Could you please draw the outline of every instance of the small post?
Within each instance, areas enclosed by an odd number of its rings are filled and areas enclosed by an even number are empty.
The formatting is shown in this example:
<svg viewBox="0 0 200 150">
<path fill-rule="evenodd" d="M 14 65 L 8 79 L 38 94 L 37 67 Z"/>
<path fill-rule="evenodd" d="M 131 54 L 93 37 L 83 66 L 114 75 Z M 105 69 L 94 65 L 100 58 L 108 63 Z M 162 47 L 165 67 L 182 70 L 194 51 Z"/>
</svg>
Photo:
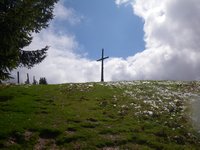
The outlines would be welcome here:
<svg viewBox="0 0 200 150">
<path fill-rule="evenodd" d="M 30 84 L 29 78 L 29 74 L 27 72 L 27 79 L 26 84 Z"/>
<path fill-rule="evenodd" d="M 17 83 L 20 84 L 19 71 L 17 73 Z"/>
<path fill-rule="evenodd" d="M 104 49 L 102 49 L 102 57 L 96 61 L 101 61 L 101 82 L 104 82 L 104 59 L 110 58 L 107 56 L 108 57 L 104 57 Z"/>
<path fill-rule="evenodd" d="M 33 85 L 36 85 L 37 83 L 36 78 L 35 80 L 35 76 L 33 76 Z"/>
</svg>

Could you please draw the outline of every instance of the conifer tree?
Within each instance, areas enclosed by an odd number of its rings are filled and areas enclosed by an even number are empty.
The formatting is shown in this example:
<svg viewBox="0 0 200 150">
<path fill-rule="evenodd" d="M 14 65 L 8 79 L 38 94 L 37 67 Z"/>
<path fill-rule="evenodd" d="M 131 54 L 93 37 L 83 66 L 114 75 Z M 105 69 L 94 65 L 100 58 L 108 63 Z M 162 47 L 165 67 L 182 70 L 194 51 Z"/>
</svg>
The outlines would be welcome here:
<svg viewBox="0 0 200 150">
<path fill-rule="evenodd" d="M 48 45 L 38 50 L 24 50 L 24 47 L 29 46 L 32 41 L 33 36 L 31 35 L 34 33 L 38 33 L 44 28 L 48 27 L 50 21 L 53 17 L 53 10 L 55 3 L 59 0 L 0 0 L 0 81 L 10 78 L 10 72 L 19 66 L 30 68 L 39 63 L 46 57 L 47 49 L 48 51 Z"/>
<path fill-rule="evenodd" d="M 39 84 L 45 84 L 46 86 L 47 82 L 47 81 L 45 77 L 42 77 L 41 79 L 40 77 Z"/>
</svg>

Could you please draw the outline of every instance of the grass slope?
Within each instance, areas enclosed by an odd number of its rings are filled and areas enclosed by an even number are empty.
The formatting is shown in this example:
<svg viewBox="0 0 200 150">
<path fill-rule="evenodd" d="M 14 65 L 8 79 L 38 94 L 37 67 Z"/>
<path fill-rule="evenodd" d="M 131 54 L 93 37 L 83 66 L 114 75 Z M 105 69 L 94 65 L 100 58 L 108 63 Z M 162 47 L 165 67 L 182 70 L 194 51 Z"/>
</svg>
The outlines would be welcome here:
<svg viewBox="0 0 200 150">
<path fill-rule="evenodd" d="M 198 98 L 200 93 L 200 82 L 181 82 L 159 81 L 135 81 L 133 82 L 88 83 L 81 84 L 43 85 L 30 86 L 28 85 L 12 85 L 8 86 L 4 85 L 0 85 L 0 149 L 87 149 L 102 149 L 106 150 L 123 149 L 170 149 L 189 149 L 199 149 L 200 145 L 200 137 L 197 131 L 193 127 L 191 119 L 193 115 L 191 109 L 190 104 Z"/>
</svg>

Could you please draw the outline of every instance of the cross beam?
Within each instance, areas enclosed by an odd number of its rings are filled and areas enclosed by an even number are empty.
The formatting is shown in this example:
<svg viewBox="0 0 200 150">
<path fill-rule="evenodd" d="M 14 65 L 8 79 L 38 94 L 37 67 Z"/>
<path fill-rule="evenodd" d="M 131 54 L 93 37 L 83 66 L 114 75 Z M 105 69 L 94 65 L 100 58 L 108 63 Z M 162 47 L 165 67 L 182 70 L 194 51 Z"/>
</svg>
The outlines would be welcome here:
<svg viewBox="0 0 200 150">
<path fill-rule="evenodd" d="M 101 61 L 101 82 L 104 82 L 104 60 L 110 57 L 106 56 L 108 57 L 104 57 L 104 49 L 102 49 L 102 57 L 96 61 Z"/>
</svg>

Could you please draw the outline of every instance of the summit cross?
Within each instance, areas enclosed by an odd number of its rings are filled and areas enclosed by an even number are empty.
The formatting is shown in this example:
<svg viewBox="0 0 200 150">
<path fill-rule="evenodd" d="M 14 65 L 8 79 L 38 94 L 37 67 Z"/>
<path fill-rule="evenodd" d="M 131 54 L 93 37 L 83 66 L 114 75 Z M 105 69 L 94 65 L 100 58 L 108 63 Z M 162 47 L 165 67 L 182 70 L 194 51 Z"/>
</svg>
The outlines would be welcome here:
<svg viewBox="0 0 200 150">
<path fill-rule="evenodd" d="M 101 82 L 104 82 L 104 60 L 110 57 L 106 56 L 108 57 L 104 57 L 104 49 L 102 49 L 102 57 L 96 61 L 101 61 Z"/>
</svg>

